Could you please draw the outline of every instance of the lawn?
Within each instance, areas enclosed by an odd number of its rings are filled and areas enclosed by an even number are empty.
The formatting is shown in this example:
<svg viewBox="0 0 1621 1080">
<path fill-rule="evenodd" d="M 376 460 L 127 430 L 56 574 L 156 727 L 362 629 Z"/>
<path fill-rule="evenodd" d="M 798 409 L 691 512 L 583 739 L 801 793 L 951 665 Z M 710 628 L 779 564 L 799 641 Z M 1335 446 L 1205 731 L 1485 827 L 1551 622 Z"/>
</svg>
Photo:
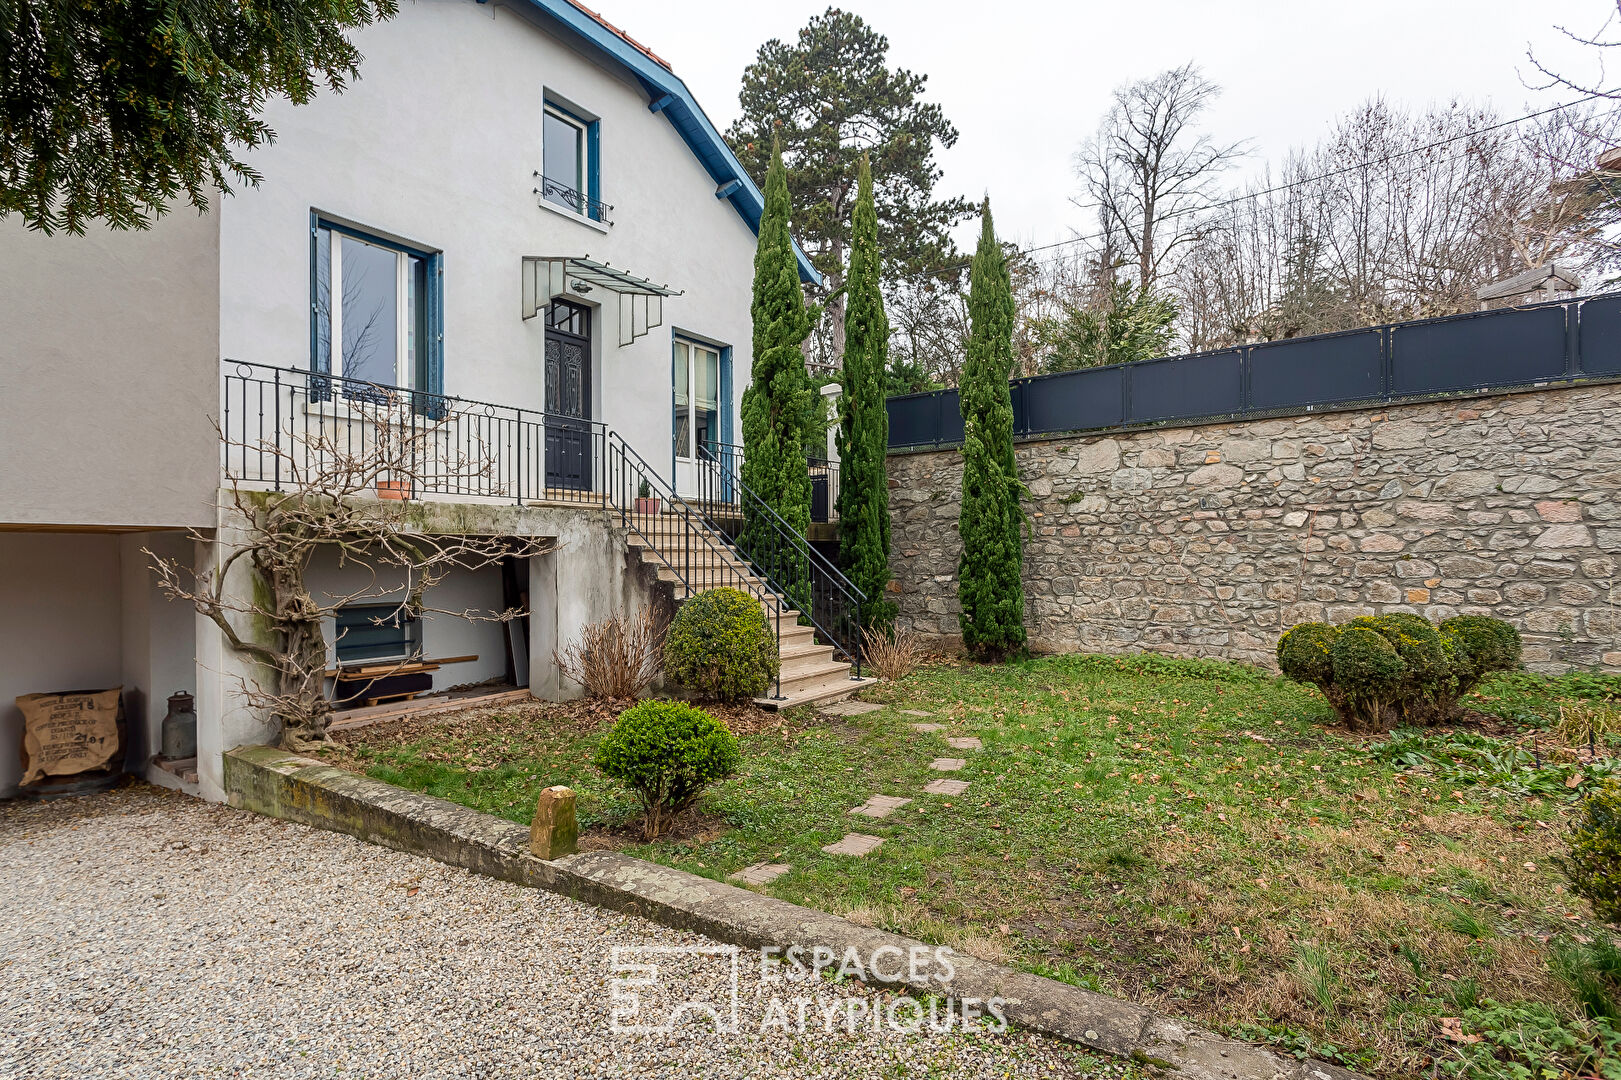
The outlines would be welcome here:
<svg viewBox="0 0 1621 1080">
<path fill-rule="evenodd" d="M 1215 1027 L 1387 1076 L 1431 1075 L 1433 1067 L 1497 1076 L 1485 1059 L 1493 1038 L 1599 1038 L 1574 1017 L 1571 991 L 1549 966 L 1562 944 L 1614 939 L 1566 889 L 1556 863 L 1573 798 L 1609 763 L 1581 764 L 1558 745 L 1559 701 L 1617 695 L 1621 682 L 1593 676 L 1499 676 L 1466 703 L 1488 716 L 1458 732 L 1366 738 L 1327 728 L 1332 713 L 1317 692 L 1241 665 L 1161 658 L 1069 656 L 998 666 L 938 664 L 864 695 L 885 708 L 854 717 L 731 711 L 745 757 L 740 774 L 715 788 L 679 837 L 641 844 L 628 827 L 636 809 L 627 792 L 590 766 L 593 745 L 613 714 L 541 705 L 355 731 L 328 752 L 333 760 L 385 780 L 527 823 L 540 788 L 561 782 L 578 790 L 581 822 L 592 842 L 719 879 L 755 861 L 787 862 L 795 868 L 764 892 L 1170 1010 Z M 923 794 L 934 757 L 965 756 L 968 791 L 956 797 Z M 883 837 L 886 844 L 863 859 L 825 855 L 820 849 L 851 830 Z M 914 800 L 883 821 L 847 814 L 873 793 Z M 983 750 L 950 750 L 945 736 L 978 736 Z M 913 730 L 920 721 L 945 724 L 938 734 Z"/>
</svg>

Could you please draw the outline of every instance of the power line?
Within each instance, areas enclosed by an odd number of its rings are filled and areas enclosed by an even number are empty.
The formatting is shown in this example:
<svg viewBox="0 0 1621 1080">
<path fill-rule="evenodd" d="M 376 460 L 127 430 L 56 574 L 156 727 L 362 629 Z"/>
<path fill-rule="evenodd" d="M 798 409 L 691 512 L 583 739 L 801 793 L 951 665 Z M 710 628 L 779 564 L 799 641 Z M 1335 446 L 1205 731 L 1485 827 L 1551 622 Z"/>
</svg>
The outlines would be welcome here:
<svg viewBox="0 0 1621 1080">
<path fill-rule="evenodd" d="M 1156 220 L 1162 222 L 1215 210 L 1386 163 L 1400 158 L 1454 144 L 1494 131 L 1567 110 L 1607 95 L 1603 93 L 1592 93 L 1578 99 L 1426 144 L 1397 151 L 1379 158 L 1360 162 L 1323 173 L 1166 215 Z M 1018 250 L 1015 255 L 1028 255 L 1104 238 L 1107 232 L 1097 232 Z M 971 266 L 971 259 L 957 264 L 905 277 L 900 281 L 922 280 L 963 270 Z M 1620 108 L 1604 115 L 1614 115 Z"/>
</svg>

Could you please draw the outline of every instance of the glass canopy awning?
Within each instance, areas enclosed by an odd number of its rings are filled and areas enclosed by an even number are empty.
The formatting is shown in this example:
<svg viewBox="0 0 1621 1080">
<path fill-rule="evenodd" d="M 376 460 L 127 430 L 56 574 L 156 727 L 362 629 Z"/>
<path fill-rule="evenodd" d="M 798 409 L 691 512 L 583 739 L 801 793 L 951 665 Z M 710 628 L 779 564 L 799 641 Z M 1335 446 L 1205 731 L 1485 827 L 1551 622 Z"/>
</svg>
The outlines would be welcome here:
<svg viewBox="0 0 1621 1080">
<path fill-rule="evenodd" d="M 587 257 L 557 256 L 525 256 L 522 261 L 523 319 L 534 318 L 551 300 L 570 292 L 585 296 L 598 287 L 618 295 L 619 345 L 624 347 L 663 323 L 662 304 L 665 297 L 682 295 L 682 291 L 672 289 Z"/>
</svg>

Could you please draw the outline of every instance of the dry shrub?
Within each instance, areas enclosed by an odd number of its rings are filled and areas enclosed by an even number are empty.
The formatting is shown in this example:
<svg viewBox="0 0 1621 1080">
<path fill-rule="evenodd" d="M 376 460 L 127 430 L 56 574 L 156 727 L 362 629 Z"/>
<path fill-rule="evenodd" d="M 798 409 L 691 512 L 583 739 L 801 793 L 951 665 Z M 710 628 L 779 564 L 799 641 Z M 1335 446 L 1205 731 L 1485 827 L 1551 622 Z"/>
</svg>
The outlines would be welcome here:
<svg viewBox="0 0 1621 1080">
<path fill-rule="evenodd" d="M 663 624 L 650 606 L 631 616 L 615 615 L 584 627 L 579 636 L 560 651 L 554 651 L 554 661 L 566 677 L 584 687 L 586 696 L 592 699 L 638 699 L 658 678 L 662 670 Z"/>
<path fill-rule="evenodd" d="M 1570 748 L 1601 747 L 1611 735 L 1621 735 L 1621 709 L 1612 704 L 1589 701 L 1566 701 L 1560 703 L 1556 731 L 1562 743 Z"/>
<path fill-rule="evenodd" d="M 919 667 L 927 653 L 922 639 L 910 631 L 895 627 L 890 629 L 869 628 L 862 632 L 865 663 L 884 679 L 894 681 L 909 675 Z"/>
</svg>

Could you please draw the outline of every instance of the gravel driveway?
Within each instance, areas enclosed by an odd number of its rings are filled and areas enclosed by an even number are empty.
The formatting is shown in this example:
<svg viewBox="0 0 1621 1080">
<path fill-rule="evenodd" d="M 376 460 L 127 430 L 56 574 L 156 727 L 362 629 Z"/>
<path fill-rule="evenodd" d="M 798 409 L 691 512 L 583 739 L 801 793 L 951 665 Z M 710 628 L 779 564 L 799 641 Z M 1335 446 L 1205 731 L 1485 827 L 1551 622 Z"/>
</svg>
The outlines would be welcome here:
<svg viewBox="0 0 1621 1080">
<path fill-rule="evenodd" d="M 824 986 L 804 1031 L 760 1030 L 766 1000 L 810 993 L 810 988 L 765 984 L 751 953 L 740 963 L 741 1034 L 719 1036 L 707 1019 L 689 1017 L 670 1034 L 628 1035 L 610 1030 L 609 960 L 614 946 L 714 946 L 706 939 L 332 834 L 217 806 L 142 785 L 109 794 L 39 805 L 0 805 L 0 1077 L 471 1077 L 1120 1077 L 1130 1069 L 1027 1034 L 877 1032 L 860 1019 L 870 997 Z M 642 992 L 643 1017 L 678 999 L 715 1000 L 729 982 L 725 957 L 673 957 L 657 990 Z"/>
</svg>

